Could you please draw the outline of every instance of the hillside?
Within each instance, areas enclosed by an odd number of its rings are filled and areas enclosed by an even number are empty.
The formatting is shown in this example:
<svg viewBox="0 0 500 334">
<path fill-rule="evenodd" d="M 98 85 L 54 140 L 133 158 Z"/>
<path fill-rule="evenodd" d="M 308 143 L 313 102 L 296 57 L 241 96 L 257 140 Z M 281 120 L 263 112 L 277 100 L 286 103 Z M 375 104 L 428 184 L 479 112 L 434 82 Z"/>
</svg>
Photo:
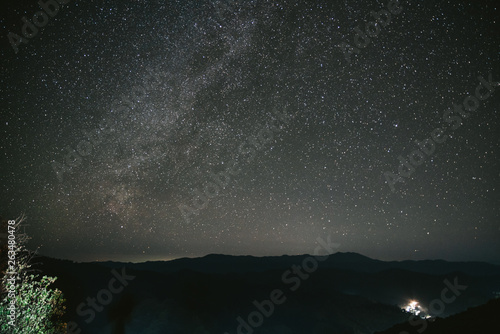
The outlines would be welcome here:
<svg viewBox="0 0 500 334">
<path fill-rule="evenodd" d="M 500 313 L 500 299 L 494 299 L 485 304 L 468 310 L 444 319 L 442 318 L 437 318 L 432 321 L 421 321 L 418 325 L 412 326 L 407 322 L 394 326 L 387 330 L 380 332 L 376 334 L 399 334 L 403 331 L 407 332 L 411 334 L 424 332 L 427 334 L 440 334 L 445 333 L 464 334 L 487 333 L 498 333 L 500 329 L 500 325 L 497 318 Z"/>
<path fill-rule="evenodd" d="M 337 253 L 318 265 L 317 270 L 303 271 L 308 255 L 298 256 L 266 257 L 211 255 L 195 259 L 180 259 L 166 262 L 126 263 L 113 262 L 99 263 L 78 263 L 42 257 L 39 267 L 46 274 L 59 277 L 56 284 L 65 294 L 67 301 L 67 320 L 76 322 L 82 333 L 113 333 L 120 328 L 127 330 L 115 333 L 237 333 L 238 317 L 245 319 L 256 310 L 255 304 L 271 299 L 272 291 L 282 291 L 283 304 L 275 304 L 271 317 L 264 317 L 256 333 L 371 333 L 389 328 L 395 324 L 407 322 L 409 315 L 400 309 L 411 300 L 418 300 L 421 305 L 428 305 L 432 300 L 439 298 L 447 280 L 467 287 L 453 303 L 447 304 L 442 316 L 449 316 L 487 302 L 499 288 L 498 267 L 484 263 L 457 263 L 442 261 L 419 261 L 385 262 L 352 253 Z M 110 281 L 121 274 L 131 278 L 119 293 L 112 293 L 108 304 L 104 290 L 110 290 Z M 92 299 L 103 302 L 95 311 L 89 306 Z M 300 266 L 303 270 L 295 272 L 292 267 Z"/>
</svg>

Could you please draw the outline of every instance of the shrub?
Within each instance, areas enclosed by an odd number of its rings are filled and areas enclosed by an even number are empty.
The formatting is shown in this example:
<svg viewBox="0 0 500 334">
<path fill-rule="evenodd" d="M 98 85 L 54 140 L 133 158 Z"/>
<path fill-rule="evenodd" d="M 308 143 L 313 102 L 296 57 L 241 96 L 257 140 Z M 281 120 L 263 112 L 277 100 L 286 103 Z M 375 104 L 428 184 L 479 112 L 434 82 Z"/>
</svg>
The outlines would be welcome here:
<svg viewBox="0 0 500 334">
<path fill-rule="evenodd" d="M 36 252 L 29 251 L 26 247 L 26 243 L 29 239 L 26 235 L 16 234 L 15 244 L 10 250 L 15 249 L 15 275 L 8 273 L 8 269 L 2 272 L 1 286 L 2 290 L 0 305 L 0 332 L 7 334 L 58 334 L 66 332 L 66 325 L 62 320 L 65 308 L 63 295 L 61 291 L 57 289 L 50 289 L 49 286 L 55 282 L 57 277 L 44 276 L 40 278 L 38 274 L 33 274 L 33 270 L 30 263 Z M 16 316 L 14 322 L 9 319 L 11 300 L 8 295 L 7 291 L 13 282 L 12 278 L 15 278 L 14 289 L 15 312 Z M 23 219 L 21 219 L 16 223 L 15 231 L 17 231 Z"/>
</svg>

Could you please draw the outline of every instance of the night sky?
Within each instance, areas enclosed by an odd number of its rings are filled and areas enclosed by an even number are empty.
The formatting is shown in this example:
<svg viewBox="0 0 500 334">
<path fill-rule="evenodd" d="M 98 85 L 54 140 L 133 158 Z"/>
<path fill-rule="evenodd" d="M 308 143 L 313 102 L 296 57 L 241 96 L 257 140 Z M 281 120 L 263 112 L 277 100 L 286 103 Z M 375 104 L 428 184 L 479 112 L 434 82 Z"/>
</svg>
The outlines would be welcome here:
<svg viewBox="0 0 500 334">
<path fill-rule="evenodd" d="M 33 14 L 42 9 L 35 1 L 12 1 L 1 5 L 1 28 L 0 215 L 7 220 L 26 213 L 30 246 L 45 255 L 79 261 L 107 260 L 140 261 L 200 256 L 213 253 L 255 256 L 312 253 L 319 237 L 340 243 L 339 252 L 356 252 L 383 260 L 421 259 L 478 260 L 500 263 L 500 124 L 498 108 L 500 100 L 500 21 L 497 1 L 404 1 L 388 6 L 388 1 L 233 1 L 229 0 L 183 1 L 70 1 L 51 15 L 37 15 L 41 23 L 36 34 L 29 27 L 22 33 L 24 15 L 31 23 Z M 400 157 L 416 167 L 400 167 Z M 419 155 L 417 143 L 429 139 Z"/>
</svg>

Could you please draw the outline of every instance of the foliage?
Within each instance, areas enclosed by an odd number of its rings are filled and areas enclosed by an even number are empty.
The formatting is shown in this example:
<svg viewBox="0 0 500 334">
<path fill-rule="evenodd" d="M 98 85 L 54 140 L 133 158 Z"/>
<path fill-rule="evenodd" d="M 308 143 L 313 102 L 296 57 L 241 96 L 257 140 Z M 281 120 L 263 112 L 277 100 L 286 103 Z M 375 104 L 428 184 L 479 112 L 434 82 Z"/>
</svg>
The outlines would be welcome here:
<svg viewBox="0 0 500 334">
<path fill-rule="evenodd" d="M 10 245 L 9 250 L 15 250 L 15 275 L 10 274 L 8 268 L 2 272 L 1 286 L 2 290 L 0 305 L 0 332 L 7 334 L 54 334 L 65 333 L 66 329 L 66 325 L 62 320 L 65 308 L 63 295 L 61 291 L 57 289 L 50 289 L 49 286 L 55 282 L 57 278 L 55 277 L 44 276 L 40 278 L 38 274 L 33 274 L 33 270 L 30 263 L 36 253 L 29 251 L 26 247 L 26 242 L 30 239 L 24 234 L 16 233 L 15 245 Z M 7 292 L 13 282 L 12 278 L 15 278 L 14 289 L 15 310 L 16 318 L 12 323 L 9 318 L 10 310 L 7 308 L 12 304 Z M 17 232 L 23 220 L 22 218 L 14 225 Z"/>
</svg>

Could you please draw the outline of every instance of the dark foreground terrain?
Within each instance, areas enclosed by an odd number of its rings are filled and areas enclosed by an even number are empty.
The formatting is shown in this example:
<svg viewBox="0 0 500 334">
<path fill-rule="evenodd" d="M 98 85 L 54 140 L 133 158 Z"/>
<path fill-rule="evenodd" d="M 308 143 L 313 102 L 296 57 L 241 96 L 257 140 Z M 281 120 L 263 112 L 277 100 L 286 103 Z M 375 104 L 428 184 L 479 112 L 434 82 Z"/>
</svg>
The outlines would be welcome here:
<svg viewBox="0 0 500 334">
<path fill-rule="evenodd" d="M 67 300 L 67 318 L 71 329 L 69 333 L 97 334 L 104 333 L 245 333 L 268 333 L 281 334 L 304 333 L 371 333 L 388 330 L 382 333 L 398 333 L 403 330 L 416 333 L 427 323 L 426 333 L 458 333 L 442 329 L 457 324 L 462 333 L 473 333 L 481 316 L 493 318 L 491 314 L 498 314 L 498 300 L 493 300 L 500 289 L 500 267 L 485 263 L 433 261 L 417 261 L 385 262 L 371 259 L 355 253 L 335 253 L 322 262 L 313 261 L 311 256 L 260 257 L 212 255 L 194 259 L 180 259 L 166 262 L 126 263 L 111 262 L 91 263 L 79 263 L 40 257 L 38 266 L 45 274 L 59 277 L 56 284 L 63 292 Z M 453 318 L 421 321 L 400 309 L 414 299 L 431 315 L 443 318 L 456 314 Z M 489 303 L 462 314 L 466 309 Z"/>
</svg>

